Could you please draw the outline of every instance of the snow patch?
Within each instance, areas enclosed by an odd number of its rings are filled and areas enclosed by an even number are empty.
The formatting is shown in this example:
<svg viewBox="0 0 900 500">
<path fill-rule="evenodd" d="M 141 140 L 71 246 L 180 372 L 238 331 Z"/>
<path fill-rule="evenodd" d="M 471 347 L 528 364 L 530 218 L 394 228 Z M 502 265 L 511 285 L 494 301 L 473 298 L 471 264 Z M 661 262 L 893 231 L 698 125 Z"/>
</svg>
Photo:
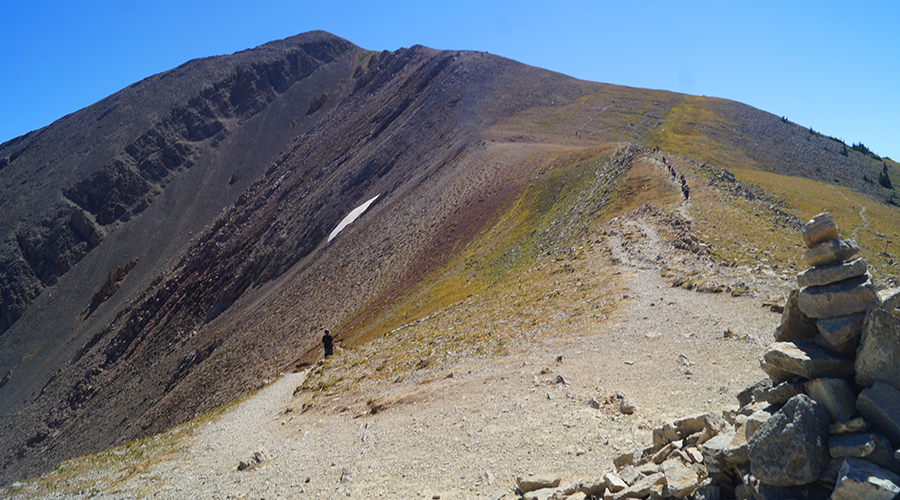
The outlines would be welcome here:
<svg viewBox="0 0 900 500">
<path fill-rule="evenodd" d="M 330 234 L 327 241 L 329 242 L 336 237 L 339 232 L 354 221 L 367 210 L 367 208 L 381 195 L 377 195 L 350 212 L 337 226 Z"/>
</svg>

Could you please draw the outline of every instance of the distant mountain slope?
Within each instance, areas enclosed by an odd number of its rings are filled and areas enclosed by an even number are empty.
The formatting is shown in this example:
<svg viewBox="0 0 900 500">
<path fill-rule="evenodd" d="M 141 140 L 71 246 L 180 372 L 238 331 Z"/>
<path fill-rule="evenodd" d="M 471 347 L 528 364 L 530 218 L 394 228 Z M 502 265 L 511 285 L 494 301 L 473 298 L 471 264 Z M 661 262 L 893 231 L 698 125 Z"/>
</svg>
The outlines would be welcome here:
<svg viewBox="0 0 900 500">
<path fill-rule="evenodd" d="M 358 341 L 382 330 L 366 323 L 466 247 L 479 233 L 496 228 L 513 207 L 528 202 L 532 214 L 505 241 L 495 252 L 514 261 L 520 237 L 558 239 L 580 229 L 620 192 L 615 187 L 641 148 L 657 146 L 725 168 L 743 167 L 817 176 L 819 172 L 793 167 L 795 159 L 820 156 L 821 143 L 798 139 L 807 130 L 738 103 L 580 81 L 483 53 L 439 51 L 418 46 L 393 52 L 371 53 L 326 33 L 313 32 L 229 56 L 194 61 L 141 82 L 45 128 L 0 145 L 0 204 L 4 208 L 0 324 L 0 372 L 14 375 L 0 390 L 0 483 L 43 471 L 63 459 L 157 432 L 232 400 L 315 348 L 325 327 Z M 870 189 L 862 179 L 875 165 L 853 152 L 832 168 L 850 185 Z M 540 214 L 577 191 L 579 203 L 550 228 L 540 228 Z M 377 195 L 379 200 L 330 243 L 326 236 L 350 210 Z"/>
</svg>

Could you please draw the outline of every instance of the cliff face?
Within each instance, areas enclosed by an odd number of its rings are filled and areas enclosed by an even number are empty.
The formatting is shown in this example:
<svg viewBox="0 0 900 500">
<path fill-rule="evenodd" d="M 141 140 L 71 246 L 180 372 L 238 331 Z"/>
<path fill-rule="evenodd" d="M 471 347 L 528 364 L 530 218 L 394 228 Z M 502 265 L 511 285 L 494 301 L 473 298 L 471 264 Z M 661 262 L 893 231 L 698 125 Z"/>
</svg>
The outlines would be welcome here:
<svg viewBox="0 0 900 500">
<path fill-rule="evenodd" d="M 322 328 L 360 329 L 369 314 L 400 296 L 496 222 L 538 176 L 553 176 L 561 165 L 590 177 L 579 165 L 610 160 L 602 194 L 605 199 L 640 147 L 629 141 L 654 147 L 662 121 L 686 101 L 682 95 L 583 82 L 482 53 L 435 51 L 420 46 L 375 54 L 318 31 L 232 55 L 195 61 L 143 81 L 43 129 L 0 145 L 0 232 L 6 240 L 0 254 L 0 373 L 14 372 L 0 390 L 0 484 L 48 469 L 63 459 L 158 432 L 235 399 L 316 347 Z M 378 201 L 330 243 L 326 236 L 350 210 L 378 194 Z M 729 127 L 721 126 L 706 135 L 748 157 L 739 139 L 714 139 Z M 718 125 L 727 124 L 732 106 L 717 107 Z M 553 196 L 564 196 L 572 187 L 559 180 Z M 771 115 L 741 107 L 757 118 Z"/>
</svg>

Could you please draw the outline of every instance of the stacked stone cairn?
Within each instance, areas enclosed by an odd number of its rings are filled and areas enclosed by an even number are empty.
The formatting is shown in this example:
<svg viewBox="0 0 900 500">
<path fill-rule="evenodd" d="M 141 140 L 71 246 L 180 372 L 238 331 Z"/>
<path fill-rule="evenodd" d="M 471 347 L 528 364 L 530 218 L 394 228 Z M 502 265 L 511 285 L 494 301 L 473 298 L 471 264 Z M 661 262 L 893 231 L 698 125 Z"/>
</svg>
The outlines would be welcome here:
<svg viewBox="0 0 900 500">
<path fill-rule="evenodd" d="M 859 500 L 900 498 L 900 310 L 900 289 L 877 291 L 863 259 L 854 259 L 860 249 L 855 242 L 841 238 L 831 215 L 819 214 L 800 230 L 807 248 L 803 258 L 812 268 L 797 275 L 799 288 L 792 291 L 784 309 L 781 325 L 775 330 L 775 341 L 760 358 L 761 369 L 769 376 L 737 394 L 738 403 L 718 413 L 703 414 L 672 421 L 653 431 L 653 445 L 619 456 L 615 461 L 616 471 L 607 473 L 600 484 L 594 484 L 596 497 L 611 500 L 628 498 L 749 499 L 757 500 L 808 499 Z"/>
</svg>

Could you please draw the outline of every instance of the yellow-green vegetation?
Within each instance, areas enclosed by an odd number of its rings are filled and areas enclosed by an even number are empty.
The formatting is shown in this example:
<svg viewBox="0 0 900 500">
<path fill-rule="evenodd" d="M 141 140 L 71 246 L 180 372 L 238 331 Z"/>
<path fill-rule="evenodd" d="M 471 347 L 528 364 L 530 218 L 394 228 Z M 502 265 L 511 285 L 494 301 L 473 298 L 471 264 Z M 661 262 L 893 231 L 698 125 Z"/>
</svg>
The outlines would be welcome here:
<svg viewBox="0 0 900 500">
<path fill-rule="evenodd" d="M 785 176 L 748 169 L 735 169 L 733 173 L 741 180 L 756 184 L 783 200 L 787 205 L 787 210 L 795 214 L 805 221 L 822 212 L 827 212 L 833 215 L 843 237 L 855 239 L 860 246 L 862 255 L 872 269 L 876 278 L 897 274 L 897 257 L 891 255 L 900 255 L 900 209 L 887 205 L 871 198 L 859 195 L 846 188 L 803 178 Z M 800 240 L 797 235 L 796 241 L 799 246 Z"/>
<path fill-rule="evenodd" d="M 714 111 L 710 105 L 717 99 L 706 97 L 684 95 L 678 104 L 669 109 L 661 126 L 648 133 L 648 143 L 659 146 L 662 151 L 704 162 L 731 167 L 741 165 L 752 168 L 758 167 L 755 162 L 741 151 L 724 145 L 698 129 L 700 123 L 706 130 L 713 129 L 734 134 L 733 125 L 725 116 Z"/>
<path fill-rule="evenodd" d="M 527 341 L 532 344 L 551 340 L 562 330 L 591 328 L 590 323 L 611 316 L 616 306 L 612 297 L 618 285 L 608 261 L 598 262 L 591 259 L 609 259 L 607 249 L 587 253 L 598 237 L 592 229 L 612 201 L 618 180 L 607 172 L 621 162 L 612 149 L 572 150 L 559 153 L 547 172 L 528 186 L 515 202 L 447 264 L 431 273 L 393 305 L 358 330 L 343 335 L 346 351 L 315 368 L 301 389 L 319 391 L 353 388 L 366 381 L 402 378 L 461 359 L 486 359 L 509 352 L 510 347 Z"/>
</svg>

